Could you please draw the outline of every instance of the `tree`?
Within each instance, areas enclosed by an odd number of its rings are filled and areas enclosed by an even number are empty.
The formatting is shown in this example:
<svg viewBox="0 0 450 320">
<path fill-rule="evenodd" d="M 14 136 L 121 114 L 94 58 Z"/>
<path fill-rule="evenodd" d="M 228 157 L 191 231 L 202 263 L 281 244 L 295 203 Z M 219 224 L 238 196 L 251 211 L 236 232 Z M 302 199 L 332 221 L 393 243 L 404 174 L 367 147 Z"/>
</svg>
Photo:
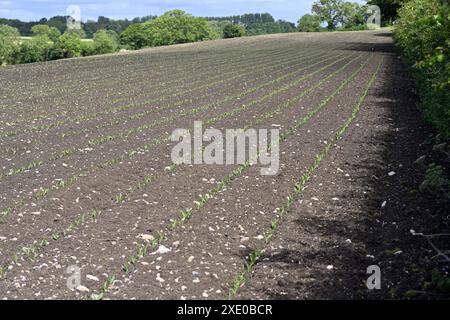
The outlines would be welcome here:
<svg viewBox="0 0 450 320">
<path fill-rule="evenodd" d="M 327 22 L 327 27 L 329 31 L 335 30 L 337 26 L 342 18 L 343 14 L 343 0 L 319 0 L 313 4 L 312 11 L 315 14 L 320 17 L 321 21 Z"/>
<path fill-rule="evenodd" d="M 76 34 L 80 39 L 82 39 L 86 38 L 86 34 L 83 28 L 79 28 L 81 29 L 75 29 L 67 30 L 66 33 Z"/>
<path fill-rule="evenodd" d="M 15 63 L 30 63 L 47 61 L 50 55 L 53 48 L 53 43 L 46 34 L 42 34 L 34 36 L 31 40 L 22 42 L 20 46 L 20 50 L 16 59 Z"/>
<path fill-rule="evenodd" d="M 349 2 L 343 2 L 341 6 L 341 16 L 338 20 L 344 29 L 351 29 L 362 26 L 366 26 L 367 16 L 367 6 L 362 6 L 357 3 Z"/>
<path fill-rule="evenodd" d="M 48 35 L 50 32 L 50 27 L 47 25 L 43 24 L 39 24 L 32 27 L 31 30 L 33 34 L 33 35 L 37 36 Z"/>
<path fill-rule="evenodd" d="M 81 54 L 83 57 L 87 56 L 91 56 L 96 54 L 96 49 L 93 41 L 82 41 L 81 44 Z"/>
<path fill-rule="evenodd" d="M 402 6 L 405 1 L 406 0 L 370 0 L 369 2 L 368 0 L 368 5 L 376 5 L 381 8 L 381 12 L 383 23 L 387 23 L 392 24 L 398 17 L 398 11 Z"/>
<path fill-rule="evenodd" d="M 15 28 L 8 26 L 4 25 L 0 25 L 0 66 L 7 64 L 12 64 L 14 56 L 17 52 L 20 41 L 20 36 L 19 31 Z"/>
<path fill-rule="evenodd" d="M 143 23 L 138 23 L 130 25 L 120 36 L 122 44 L 128 45 L 131 49 L 139 49 L 152 46 L 152 34 L 147 25 Z"/>
<path fill-rule="evenodd" d="M 82 54 L 82 48 L 83 50 L 82 42 L 78 34 L 71 32 L 66 32 L 61 36 L 55 44 L 51 54 L 49 58 L 53 60 L 58 59 L 80 57 Z"/>
<path fill-rule="evenodd" d="M 49 39 L 54 42 L 54 43 L 58 41 L 59 37 L 61 36 L 61 32 L 55 27 L 50 27 L 50 29 L 48 35 Z"/>
<path fill-rule="evenodd" d="M 116 52 L 118 49 L 118 44 L 116 41 L 108 31 L 104 30 L 98 30 L 94 35 L 94 50 L 96 54 L 103 54 Z"/>
<path fill-rule="evenodd" d="M 31 30 L 34 36 L 47 36 L 51 41 L 56 42 L 61 35 L 61 32 L 55 27 L 49 27 L 48 25 L 41 24 L 33 26 Z"/>
<path fill-rule="evenodd" d="M 165 13 L 161 16 L 151 21 L 146 22 L 153 34 L 152 36 L 153 46 L 194 42 L 218 38 L 221 36 L 214 32 L 214 31 L 204 18 L 195 17 L 181 10 L 173 10 Z"/>
<path fill-rule="evenodd" d="M 245 28 L 239 25 L 229 23 L 224 27 L 223 32 L 223 37 L 226 38 L 232 38 L 241 37 L 245 35 Z"/>
<path fill-rule="evenodd" d="M 301 32 L 319 32 L 322 28 L 321 23 L 321 19 L 320 17 L 316 15 L 306 14 L 299 19 L 298 24 L 298 30 Z"/>
<path fill-rule="evenodd" d="M 172 10 L 153 20 L 140 24 L 131 25 L 120 37 L 123 43 L 135 49 L 157 46 L 200 41 L 219 38 L 221 36 L 211 26 L 206 19 L 192 16 L 181 10 Z"/>
</svg>

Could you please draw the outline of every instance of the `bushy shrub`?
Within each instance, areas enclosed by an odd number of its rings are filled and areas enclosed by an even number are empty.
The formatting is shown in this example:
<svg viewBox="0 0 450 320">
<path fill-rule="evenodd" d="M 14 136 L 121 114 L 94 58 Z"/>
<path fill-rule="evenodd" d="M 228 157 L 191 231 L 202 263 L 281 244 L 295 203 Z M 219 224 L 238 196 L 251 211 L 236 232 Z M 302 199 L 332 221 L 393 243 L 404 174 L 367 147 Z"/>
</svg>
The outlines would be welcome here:
<svg viewBox="0 0 450 320">
<path fill-rule="evenodd" d="M 152 46 L 152 33 L 149 29 L 148 25 L 144 23 L 136 23 L 128 27 L 121 35 L 121 43 L 130 47 L 133 49 L 139 49 Z"/>
<path fill-rule="evenodd" d="M 93 43 L 95 55 L 96 54 L 101 54 L 112 53 L 117 51 L 119 47 L 119 45 L 113 37 L 113 34 L 109 33 L 105 30 L 98 30 L 94 35 L 94 39 L 93 37 L 94 45 Z"/>
<path fill-rule="evenodd" d="M 206 19 L 192 16 L 181 10 L 172 10 L 153 20 L 140 24 L 136 24 L 131 26 L 124 31 L 121 36 L 122 43 L 136 49 L 140 48 L 194 42 L 219 38 L 220 36 L 211 26 Z"/>
<path fill-rule="evenodd" d="M 20 45 L 20 49 L 17 54 L 15 63 L 30 63 L 47 61 L 51 55 L 53 48 L 53 43 L 47 35 L 42 34 L 34 37 L 30 40 L 22 42 Z"/>
<path fill-rule="evenodd" d="M 50 27 L 47 25 L 34 25 L 31 30 L 34 36 L 46 36 L 53 42 L 57 42 L 57 41 L 61 35 L 61 32 L 55 27 Z"/>
<path fill-rule="evenodd" d="M 14 57 L 17 53 L 19 48 L 20 40 L 20 35 L 17 29 L 9 26 L 4 25 L 0 25 L 0 66 L 8 64 L 12 64 L 14 61 Z"/>
<path fill-rule="evenodd" d="M 55 44 L 50 57 L 51 60 L 67 58 L 80 57 L 82 54 L 82 46 L 83 48 L 82 42 L 80 38 L 76 33 L 71 32 L 69 33 L 65 33 L 61 36 L 60 36 L 58 40 Z"/>
<path fill-rule="evenodd" d="M 228 23 L 223 29 L 223 37 L 226 38 L 230 38 L 243 37 L 245 34 L 245 28 L 242 26 L 236 24 Z"/>
<path fill-rule="evenodd" d="M 422 100 L 422 108 L 426 118 L 446 137 L 450 137 L 450 14 L 449 5 L 444 0 L 407 0 L 399 11 L 399 20 L 395 32 L 395 39 L 398 46 L 402 49 L 405 59 L 413 68 Z"/>
<path fill-rule="evenodd" d="M 81 44 L 81 54 L 83 57 L 95 55 L 96 53 L 96 49 L 93 41 L 82 41 Z"/>
<path fill-rule="evenodd" d="M 321 18 L 317 15 L 305 14 L 299 19 L 298 24 L 298 30 L 301 32 L 317 32 L 321 31 L 322 28 L 321 23 Z"/>
</svg>

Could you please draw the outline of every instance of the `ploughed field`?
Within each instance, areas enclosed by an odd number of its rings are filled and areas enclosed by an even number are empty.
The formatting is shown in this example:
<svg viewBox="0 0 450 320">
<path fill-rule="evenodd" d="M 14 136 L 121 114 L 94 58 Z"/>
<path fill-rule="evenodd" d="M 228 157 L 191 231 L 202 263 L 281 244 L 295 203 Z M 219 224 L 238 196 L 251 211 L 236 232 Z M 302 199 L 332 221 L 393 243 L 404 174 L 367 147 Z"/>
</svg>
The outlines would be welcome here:
<svg viewBox="0 0 450 320">
<path fill-rule="evenodd" d="M 379 32 L 290 34 L 217 41 L 144 50 L 130 53 L 9 67 L 0 70 L 0 213 L 0 298 L 59 299 L 183 299 L 308 298 L 328 295 L 313 288 L 322 285 L 319 275 L 333 276 L 337 261 L 315 258 L 310 249 L 321 245 L 317 237 L 327 237 L 320 229 L 321 221 L 315 221 L 316 231 L 303 226 L 312 224 L 311 208 L 322 206 L 321 214 L 334 209 L 344 214 L 347 201 L 333 193 L 354 176 L 344 169 L 348 159 L 335 156 L 338 151 L 360 149 L 364 135 L 377 125 L 378 117 L 387 116 L 381 105 L 380 93 L 398 60 L 391 53 L 391 38 Z M 193 128 L 194 121 L 203 121 L 204 126 L 222 130 L 239 128 L 280 129 L 280 170 L 276 176 L 261 176 L 259 166 L 237 165 L 172 165 L 170 133 L 177 128 Z M 327 248 L 351 246 L 352 235 L 342 232 Z M 294 259 L 272 260 L 291 247 L 306 253 Z M 354 276 L 354 296 L 365 277 Z M 362 185 L 356 192 L 362 197 L 365 191 Z M 78 267 L 81 277 L 77 283 Z"/>
</svg>

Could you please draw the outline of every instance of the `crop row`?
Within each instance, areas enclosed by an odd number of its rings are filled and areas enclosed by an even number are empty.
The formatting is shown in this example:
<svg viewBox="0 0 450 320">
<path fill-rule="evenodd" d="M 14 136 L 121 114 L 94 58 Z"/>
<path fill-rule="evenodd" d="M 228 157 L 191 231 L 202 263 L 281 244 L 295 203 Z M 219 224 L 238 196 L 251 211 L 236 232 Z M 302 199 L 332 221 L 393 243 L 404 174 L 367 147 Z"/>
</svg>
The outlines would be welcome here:
<svg viewBox="0 0 450 320">
<path fill-rule="evenodd" d="M 107 70 L 109 74 L 104 74 L 94 77 L 90 76 L 87 80 L 85 79 L 87 75 L 79 72 L 76 73 L 77 77 L 73 77 L 67 78 L 67 75 L 63 75 L 63 77 L 56 85 L 51 87 L 49 91 L 47 87 L 45 91 L 41 88 L 30 92 L 30 88 L 26 88 L 30 99 L 36 100 L 42 97 L 42 98 L 47 99 L 65 92 L 68 89 L 72 89 L 70 94 L 76 94 L 87 89 L 96 88 L 107 88 L 113 85 L 121 83 L 123 77 L 129 74 L 129 68 L 121 70 L 122 73 L 114 73 L 109 69 L 102 69 L 101 71 Z M 199 69 L 206 69 L 202 63 L 217 62 L 217 58 L 206 58 L 203 62 L 199 61 L 194 64 L 168 64 L 167 68 L 163 70 L 155 66 L 151 69 L 147 69 L 153 66 L 149 65 L 138 66 L 134 63 L 134 70 L 140 72 L 133 75 L 133 83 L 137 83 L 143 80 L 150 79 L 165 80 L 157 77 L 163 75 L 172 75 L 178 72 L 187 72 Z M 234 56 L 232 55 L 219 60 L 216 66 L 226 65 L 227 59 L 233 59 L 239 57 L 238 55 Z M 90 74 L 94 74 L 96 71 L 86 68 L 88 66 L 82 66 L 89 71 Z M 11 97 L 10 99 L 3 102 L 14 101 L 15 97 Z M 74 85 L 77 85 L 74 91 Z M 6 105 L 2 105 L 1 107 L 6 107 Z M 97 85 L 101 82 L 101 86 Z"/>
<path fill-rule="evenodd" d="M 53 88 L 72 89 L 74 85 L 78 85 L 81 80 L 85 82 L 87 77 L 90 82 L 96 83 L 101 80 L 119 77 L 126 75 L 131 64 L 133 65 L 135 70 L 142 71 L 149 75 L 153 76 L 152 71 L 161 69 L 162 62 L 167 64 L 167 60 L 174 63 L 169 63 L 169 69 L 163 70 L 171 73 L 175 70 L 182 70 L 187 66 L 193 66 L 193 70 L 197 70 L 196 66 L 203 66 L 205 62 L 210 61 L 215 62 L 238 58 L 242 56 L 242 49 L 238 46 L 224 53 L 218 52 L 208 58 L 203 58 L 204 51 L 199 54 L 194 56 L 194 60 L 184 63 L 182 69 L 178 65 L 179 61 L 185 61 L 186 55 L 181 54 L 163 54 L 158 57 L 161 59 L 155 59 L 155 54 L 146 54 L 122 56 L 118 55 L 112 58 L 102 57 L 93 58 L 76 61 L 65 61 L 64 68 L 64 72 L 59 77 L 55 76 L 52 77 L 52 83 L 47 83 L 44 85 L 38 82 L 31 84 L 27 83 L 26 88 L 20 88 L 19 92 L 23 89 L 36 89 L 34 93 L 41 93 L 45 87 L 46 92 L 49 86 Z M 96 77 L 91 76 L 98 71 L 103 71 L 108 69 L 108 75 L 103 75 Z M 55 74 L 55 71 L 61 71 L 61 66 L 57 62 L 51 65 L 55 70 L 50 73 Z M 123 74 L 118 74 L 111 66 L 122 70 L 126 69 Z M 11 89 L 16 89 L 18 84 L 14 82 Z M 217 58 L 218 54 L 225 56 L 219 60 Z M 27 72 L 29 73 L 32 66 L 27 66 Z M 279 46 L 273 46 L 274 50 L 279 50 Z M 7 73 L 6 70 L 2 70 L 3 75 Z M 36 65 L 38 70 L 42 65 Z M 72 75 L 68 80 L 67 74 Z M 175 69 L 170 69 L 173 64 Z M 14 75 L 18 74 L 16 69 Z M 47 63 L 46 68 L 50 67 Z M 160 71 L 156 74 L 162 74 Z M 255 50 L 255 47 L 250 50 Z M 85 86 L 87 88 L 92 86 Z M 20 69 L 16 66 L 15 68 Z"/>
<path fill-rule="evenodd" d="M 45 161 L 39 160 L 35 160 L 30 164 L 17 168 L 10 169 L 9 173 L 0 178 L 16 175 L 41 166 L 46 163 L 50 163 L 74 154 L 80 150 L 104 144 L 119 138 L 128 138 L 130 135 L 142 132 L 161 124 L 167 124 L 181 118 L 199 113 L 208 110 L 216 104 L 206 104 L 206 105 L 182 112 L 171 117 L 160 120 L 156 120 L 151 123 L 146 124 L 139 127 L 130 129 L 123 133 L 109 136 L 103 136 L 89 141 L 87 145 L 83 146 L 78 146 L 53 155 Z M 344 57 L 333 62 L 321 68 L 286 85 L 280 89 L 273 91 L 262 98 L 257 100 L 254 100 L 248 104 L 244 104 L 223 114 L 217 118 L 212 119 L 213 121 L 217 121 L 227 116 L 234 114 L 264 101 L 276 95 L 286 91 L 303 81 L 322 71 L 327 69 L 342 60 L 347 59 Z M 261 89 L 267 86 L 281 81 L 292 74 L 298 73 L 306 69 L 313 67 L 321 62 L 317 63 L 293 72 L 289 73 L 253 88 L 249 89 L 235 97 L 227 97 L 220 103 L 223 103 L 235 99 L 239 99 L 244 96 Z M 142 151 L 140 149 L 148 150 L 145 147 L 138 149 L 135 153 Z M 167 134 L 166 142 L 169 137 Z M 111 163 L 115 163 L 114 159 Z"/>
<path fill-rule="evenodd" d="M 198 81 L 194 82 L 184 78 L 183 77 L 177 78 L 176 82 L 180 81 L 184 83 L 189 83 L 189 87 L 192 90 L 184 90 L 184 93 L 187 93 L 193 90 L 197 89 L 198 83 L 202 84 L 208 76 L 205 74 L 195 73 L 195 75 L 200 74 L 200 82 Z M 77 122 L 78 118 L 74 118 L 73 121 L 67 110 L 59 113 L 52 110 L 52 118 L 48 117 L 47 115 L 43 115 L 38 117 L 33 117 L 37 120 L 40 119 L 44 120 L 48 120 L 59 117 L 64 116 L 69 119 L 70 122 Z M 153 91 L 160 87 L 165 87 L 172 83 L 164 82 L 159 82 L 156 86 L 148 87 L 144 90 L 138 87 L 136 90 L 140 93 L 144 91 Z M 226 73 L 217 75 L 217 72 L 214 73 L 214 77 L 210 78 L 209 80 L 214 83 L 216 83 L 212 80 L 223 77 L 230 73 L 237 73 L 234 69 Z M 294 51 L 290 52 L 278 53 L 267 61 L 273 61 L 273 59 L 279 56 L 284 57 L 292 57 L 292 53 L 294 53 Z M 255 66 L 260 65 L 264 65 L 265 59 L 259 59 L 252 62 Z M 121 99 L 127 99 L 127 97 L 132 97 L 136 96 L 131 92 L 127 90 L 127 96 Z M 164 93 L 169 92 L 171 88 L 169 90 L 157 91 L 158 96 Z M 244 60 L 242 63 L 242 67 L 249 66 Z M 124 104 L 123 109 L 125 110 L 129 104 Z M 236 66 L 236 70 L 241 66 L 239 62 Z M 175 86 L 178 92 L 184 88 L 179 88 Z M 103 113 L 96 113 L 95 116 L 101 115 Z M 67 99 L 67 95 L 63 95 L 63 98 Z M 90 115 L 89 118 L 94 119 L 93 115 Z M 313 50 L 305 50 L 306 53 Z M 79 110 L 76 110 L 72 112 L 79 112 Z M 122 108 L 117 107 L 118 111 Z M 131 83 L 127 83 L 128 87 Z M 115 101 L 120 103 L 120 100 Z M 24 119 L 20 121 L 27 121 Z M 147 96 L 148 98 L 153 96 Z M 40 109 L 40 114 L 42 111 Z"/>
<path fill-rule="evenodd" d="M 158 85 L 148 89 L 156 90 L 159 87 L 164 87 L 170 84 L 183 83 L 189 83 L 198 78 L 198 74 L 201 77 L 208 76 L 210 72 L 213 75 L 217 75 L 217 72 L 213 72 L 215 67 L 229 65 L 229 60 L 224 59 L 222 62 L 209 66 L 208 61 L 202 62 L 201 66 L 194 66 L 193 68 L 196 72 L 186 72 L 187 74 L 192 75 L 192 79 L 182 79 L 185 77 L 176 76 L 176 70 L 171 70 L 170 65 L 168 70 L 163 70 L 162 74 L 169 74 L 176 79 L 168 82 L 161 79 L 157 80 Z M 124 80 L 119 75 L 115 75 L 115 81 L 101 82 L 103 86 L 88 84 L 78 84 L 74 91 L 73 87 L 69 94 L 76 96 L 80 92 L 93 89 L 98 90 L 104 88 L 114 88 L 114 85 L 118 84 L 122 84 Z M 156 80 L 148 77 L 150 76 L 147 72 L 141 77 L 132 76 L 132 82 L 127 82 L 127 84 L 131 86 L 134 84 L 146 84 L 146 79 Z M 141 89 L 139 85 L 135 85 L 136 89 L 132 90 L 131 92 L 127 91 L 127 95 L 130 96 L 138 90 Z M 274 55 L 286 54 L 286 51 L 278 51 L 273 54 Z M 67 91 L 57 92 L 57 94 L 64 93 L 63 97 L 67 98 Z M 249 62 L 245 58 L 238 63 L 244 64 Z M 60 104 L 61 102 L 53 100 L 54 104 Z M 211 61 L 216 62 L 216 59 L 211 59 Z M 127 75 L 131 71 L 127 69 Z M 119 102 L 125 98 L 119 98 Z M 49 96 L 44 97 L 48 100 Z M 16 108 L 16 110 L 21 110 L 20 108 Z M 110 70 L 108 70 L 108 74 L 110 74 Z M 205 70 L 209 72 L 204 73 Z M 46 90 L 47 94 L 48 95 L 48 90 Z M 186 68 L 185 66 L 180 68 Z M 98 82 L 94 83 L 98 85 Z"/>
<path fill-rule="evenodd" d="M 32 193 L 31 196 L 23 196 L 13 202 L 14 204 L 2 210 L 1 216 L 4 217 L 8 216 L 15 211 L 20 209 L 29 201 L 35 200 L 39 201 L 47 197 L 52 192 L 60 190 L 69 187 L 82 178 L 87 177 L 94 172 L 83 170 L 78 173 L 49 186 L 51 187 L 42 187 L 37 191 Z M 248 104 L 244 104 L 223 114 L 221 116 L 210 118 L 205 122 L 209 125 L 215 123 L 238 112 L 241 112 L 251 107 L 280 93 L 285 91 L 318 73 L 327 69 L 341 60 L 346 58 L 341 58 L 332 63 L 298 79 L 292 83 L 268 94 L 258 100 L 254 100 Z M 169 134 L 164 138 L 156 138 L 150 143 L 138 148 L 129 150 L 125 154 L 104 162 L 94 167 L 95 168 L 104 170 L 125 160 L 133 158 L 152 149 L 154 147 L 170 140 L 170 136 Z M 255 88 L 247 90 L 248 91 L 258 90 Z M 199 110 L 194 109 L 194 113 Z M 278 81 L 275 78 L 273 82 Z M 63 152 L 61 156 L 66 155 Z M 246 95 L 245 91 L 242 95 Z"/>
<path fill-rule="evenodd" d="M 377 78 L 383 60 L 381 60 L 376 70 L 372 76 L 365 90 L 359 99 L 350 116 L 346 121 L 339 129 L 335 136 L 327 143 L 325 147 L 320 153 L 316 155 L 313 164 L 311 164 L 294 186 L 293 190 L 286 198 L 283 204 L 276 210 L 277 215 L 272 221 L 269 230 L 266 231 L 265 236 L 265 244 L 267 245 L 271 240 L 288 213 L 292 205 L 303 193 L 308 183 L 311 180 L 314 173 L 319 167 L 338 141 L 341 140 L 344 134 L 355 119 L 359 113 L 362 106 L 368 94 L 370 89 Z M 251 252 L 235 279 L 234 283 L 230 289 L 228 298 L 231 299 L 235 298 L 240 288 L 245 284 L 247 275 L 251 273 L 256 264 L 266 251 L 266 248 L 258 248 Z M 287 138 L 283 135 L 283 139 Z"/>
<path fill-rule="evenodd" d="M 179 218 L 171 221 L 170 228 L 172 231 L 184 225 L 197 212 L 204 208 L 216 195 L 220 193 L 230 184 L 237 179 L 241 177 L 246 170 L 251 167 L 250 161 L 248 159 L 244 164 L 235 169 L 227 176 L 219 182 L 215 187 L 199 197 L 198 201 L 194 201 L 195 207 L 186 209 L 182 211 Z M 332 94 L 327 97 L 317 106 L 313 109 L 304 117 L 298 120 L 287 130 L 280 137 L 279 143 L 284 141 L 301 127 L 307 123 L 330 103 L 342 90 L 345 87 L 363 70 L 373 55 L 371 55 L 368 59 L 341 84 Z M 150 252 L 158 247 L 169 235 L 161 230 L 156 237 L 149 243 L 139 245 L 134 254 L 128 257 L 122 268 L 123 272 L 128 273 L 133 266 Z M 249 270 L 254 265 L 261 254 L 260 250 L 256 250 L 250 254 L 249 260 L 246 263 L 245 270 Z M 99 299 L 104 297 L 108 290 L 108 286 L 103 285 L 100 291 L 92 296 L 93 299 Z M 264 119 L 268 119 L 269 115 L 275 113 L 270 111 L 258 119 L 254 122 L 259 122 Z M 254 126 L 253 120 L 243 129 L 245 130 Z M 276 114 L 286 107 L 278 106 Z M 292 100 L 292 104 L 299 101 L 300 98 Z M 115 279 L 117 276 L 111 276 Z"/>
<path fill-rule="evenodd" d="M 200 198 L 197 204 L 197 209 L 200 210 L 207 202 L 210 198 L 222 190 L 222 188 L 241 175 L 248 165 L 248 162 L 247 165 L 235 170 L 214 189 L 205 196 Z M 159 176 L 152 175 L 144 177 L 144 180 L 136 185 L 129 188 L 127 193 L 120 192 L 114 197 L 116 204 L 120 204 L 124 202 L 124 200 L 136 192 L 141 190 L 151 183 L 159 179 Z M 176 220 L 172 222 L 172 227 L 175 227 L 183 223 L 189 218 L 192 213 L 192 209 L 188 209 L 182 212 L 180 220 Z M 29 248 L 33 248 L 32 252 L 39 252 L 39 249 L 45 248 L 48 244 L 49 239 L 45 238 L 36 242 L 31 246 L 26 247 Z M 256 119 L 252 119 L 244 128 L 249 128 L 264 119 L 266 119 L 275 113 L 271 110 L 260 116 Z M 133 262 L 137 257 L 148 250 L 148 247 L 140 246 L 137 251 L 123 267 L 125 269 L 129 269 L 129 263 Z M 326 78 L 321 80 L 318 84 L 314 85 L 314 88 L 318 88 L 321 85 L 346 68 L 351 63 L 347 63 L 345 66 Z M 293 104 L 299 100 L 307 94 L 311 93 L 314 90 L 308 89 L 300 94 L 297 99 L 292 99 L 288 104 Z M 72 223 L 71 226 L 79 226 L 83 221 L 84 223 L 85 216 L 92 216 L 88 213 L 81 216 Z M 166 167 L 166 171 L 173 172 L 177 166 L 174 165 Z M 287 107 L 285 106 L 281 106 L 275 111 L 279 112 Z M 153 241 L 150 245 L 153 246 L 158 244 Z M 67 231 L 63 231 L 56 234 L 62 234 Z M 58 240 L 54 235 L 52 240 Z M 8 263 L 3 269 L 7 269 Z M 45 244 L 42 247 L 41 244 Z"/>
<path fill-rule="evenodd" d="M 286 54 L 281 55 L 288 58 L 277 61 L 270 59 L 268 61 L 274 62 L 267 65 L 267 61 L 257 61 L 253 64 L 239 68 L 239 71 L 234 70 L 209 78 L 207 82 L 203 79 L 198 82 L 191 83 L 191 88 L 178 91 L 159 99 L 159 102 L 163 101 L 199 90 L 212 87 L 241 78 L 248 76 L 250 70 L 254 70 L 260 66 L 264 66 L 264 70 L 275 67 L 282 62 L 288 63 L 295 60 L 297 57 L 292 58 L 292 55 Z M 138 104 L 127 104 L 120 106 L 115 106 L 109 109 L 72 118 L 71 117 L 48 124 L 42 125 L 34 125 L 28 128 L 2 133 L 1 137 L 15 136 L 22 133 L 37 132 L 46 131 L 65 124 L 73 123 L 78 125 L 85 121 L 95 119 L 103 115 L 114 114 L 118 112 L 136 108 L 143 105 L 152 103 L 153 100 L 145 100 Z M 314 52 L 314 50 L 307 50 L 298 57 L 312 57 L 305 54 L 310 52 Z M 158 91 L 157 94 L 161 95 L 174 89 L 168 88 L 168 90 Z M 144 99 L 150 98 L 153 96 L 145 96 Z M 213 81 L 218 78 L 220 80 Z M 200 82 L 201 86 L 197 86 Z"/>
<path fill-rule="evenodd" d="M 124 100 L 128 97 L 132 97 L 135 93 L 144 90 L 140 85 L 144 85 L 146 89 L 151 91 L 158 90 L 158 88 L 165 87 L 172 84 L 183 83 L 192 83 L 192 81 L 200 77 L 201 78 L 209 75 L 204 73 L 199 70 L 188 74 L 192 75 L 192 79 L 178 76 L 172 81 L 166 81 L 150 78 L 148 74 L 146 74 L 142 77 L 137 77 L 133 75 L 132 82 L 126 82 L 128 86 L 136 88 L 132 90 L 127 90 L 127 96 L 115 99 L 113 99 L 113 102 L 119 102 Z M 59 105 L 67 101 L 74 99 L 68 99 L 72 96 L 78 98 L 80 92 L 85 92 L 88 90 L 93 90 L 97 91 L 102 90 L 104 97 L 110 99 L 109 95 L 102 89 L 109 88 L 115 90 L 118 88 L 114 85 L 124 83 L 124 79 L 120 77 L 115 76 L 116 80 L 107 82 L 102 82 L 101 85 L 87 85 L 83 83 L 77 84 L 76 88 L 71 90 L 69 93 L 65 92 L 56 92 L 56 95 L 60 95 L 61 101 L 53 99 L 52 101 L 54 105 Z M 157 84 L 150 87 L 146 87 L 148 78 L 149 79 Z M 170 74 L 173 78 L 175 73 L 165 69 L 164 74 Z M 287 55 L 287 52 L 276 52 L 273 56 L 282 55 Z M 14 111 L 19 112 L 24 110 L 16 105 Z M 208 70 L 215 67 L 215 65 L 202 67 Z M 22 102 L 19 104 L 24 106 L 24 108 L 29 108 L 29 105 Z M 35 119 L 46 119 L 44 115 L 35 117 Z M 248 63 L 248 61 L 245 60 L 238 62 L 243 64 Z M 43 99 L 49 99 L 51 96 L 47 96 Z M 36 103 L 37 99 L 33 99 L 33 102 Z M 217 75 L 217 72 L 214 72 L 213 75 Z M 127 70 L 128 75 L 131 70 Z M 40 108 L 39 113 L 43 112 Z M 59 114 L 60 116 L 67 114 Z M 54 113 L 53 108 L 51 113 Z M 11 116 L 14 114 L 7 114 Z M 25 121 L 26 119 L 21 120 Z M 203 68 L 196 68 L 201 69 Z"/>
<path fill-rule="evenodd" d="M 64 138 L 88 133 L 94 130 L 98 130 L 111 127 L 122 123 L 128 120 L 138 120 L 143 118 L 148 115 L 158 112 L 172 109 L 172 105 L 175 104 L 181 106 L 186 103 L 193 103 L 193 98 L 185 98 L 174 103 L 170 103 L 164 106 L 152 107 L 151 109 L 140 112 L 136 114 L 127 115 L 125 119 L 117 119 L 117 117 L 108 122 L 104 122 L 91 128 L 85 128 L 77 130 L 68 131 L 61 133 L 61 138 Z M 216 89 L 212 90 L 199 95 L 195 95 L 195 99 L 198 100 L 206 99 L 212 96 L 219 96 L 228 92 L 229 87 L 231 87 L 236 84 L 232 80 L 246 76 L 251 73 L 252 67 L 244 68 L 240 74 L 232 78 L 223 79 L 215 82 L 204 85 L 203 88 L 221 85 Z M 139 104 L 135 105 L 127 105 L 110 109 L 112 113 L 137 108 Z M 263 69 L 257 72 L 265 72 L 270 69 L 277 67 L 279 63 L 275 62 L 271 64 L 267 64 Z M 80 121 L 88 121 L 94 118 L 94 117 L 90 115 L 88 116 L 84 116 L 78 117 L 76 123 L 80 125 Z M 330 56 L 330 54 L 319 56 L 314 54 L 308 57 L 323 58 Z M 271 75 L 273 75 L 281 72 L 286 69 L 291 69 L 292 65 L 288 67 L 284 67 Z M 96 113 L 97 115 L 101 114 L 105 115 L 111 113 L 108 111 Z M 254 79 L 256 82 L 261 79 L 255 75 Z M 179 96 L 181 94 L 173 94 L 171 97 Z M 53 125 L 47 125 L 47 128 L 54 127 Z M 160 99 L 161 102 L 168 99 Z M 59 121 L 57 125 L 62 124 Z M 247 82 L 247 86 L 251 85 Z M 197 90 L 200 88 L 196 88 L 193 90 Z M 219 84 L 229 83 L 224 85 Z"/>
<path fill-rule="evenodd" d="M 126 132 L 115 136 L 102 136 L 95 139 L 91 139 L 85 147 L 78 146 L 56 153 L 49 157 L 46 161 L 42 160 L 34 160 L 30 163 L 22 166 L 9 169 L 9 173 L 0 175 L 0 181 L 9 176 L 13 176 L 30 170 L 40 166 L 46 163 L 52 162 L 76 153 L 77 151 L 97 145 L 100 145 L 120 137 L 128 136 L 134 132 L 141 132 L 145 129 L 153 128 L 159 124 L 169 123 L 170 121 L 166 119 L 160 120 L 157 119 L 151 123 L 137 128 L 130 129 Z M 256 87 L 246 91 L 236 96 L 231 96 L 227 97 L 221 101 L 219 99 L 219 104 L 227 102 L 234 99 L 238 100 L 248 94 L 254 92 L 260 88 Z M 194 109 L 194 114 L 203 110 L 203 109 L 207 110 L 213 105 L 208 104 L 201 107 Z M 284 75 L 281 80 L 299 71 L 306 69 L 304 68 Z M 187 113 L 185 112 L 172 117 L 173 120 L 180 118 Z"/>
</svg>

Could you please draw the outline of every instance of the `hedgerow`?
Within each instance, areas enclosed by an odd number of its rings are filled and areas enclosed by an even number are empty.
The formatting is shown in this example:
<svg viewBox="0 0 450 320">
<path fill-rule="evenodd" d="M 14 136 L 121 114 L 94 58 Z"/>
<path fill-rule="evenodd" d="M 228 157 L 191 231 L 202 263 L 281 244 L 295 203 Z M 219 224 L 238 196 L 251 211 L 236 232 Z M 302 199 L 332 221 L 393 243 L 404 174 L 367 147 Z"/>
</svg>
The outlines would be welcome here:
<svg viewBox="0 0 450 320">
<path fill-rule="evenodd" d="M 446 0 L 408 0 L 399 11 L 399 20 L 395 32 L 395 41 L 402 51 L 405 59 L 412 67 L 421 99 L 421 108 L 427 121 L 434 125 L 443 136 L 450 137 L 450 14 L 449 5 Z"/>
</svg>

